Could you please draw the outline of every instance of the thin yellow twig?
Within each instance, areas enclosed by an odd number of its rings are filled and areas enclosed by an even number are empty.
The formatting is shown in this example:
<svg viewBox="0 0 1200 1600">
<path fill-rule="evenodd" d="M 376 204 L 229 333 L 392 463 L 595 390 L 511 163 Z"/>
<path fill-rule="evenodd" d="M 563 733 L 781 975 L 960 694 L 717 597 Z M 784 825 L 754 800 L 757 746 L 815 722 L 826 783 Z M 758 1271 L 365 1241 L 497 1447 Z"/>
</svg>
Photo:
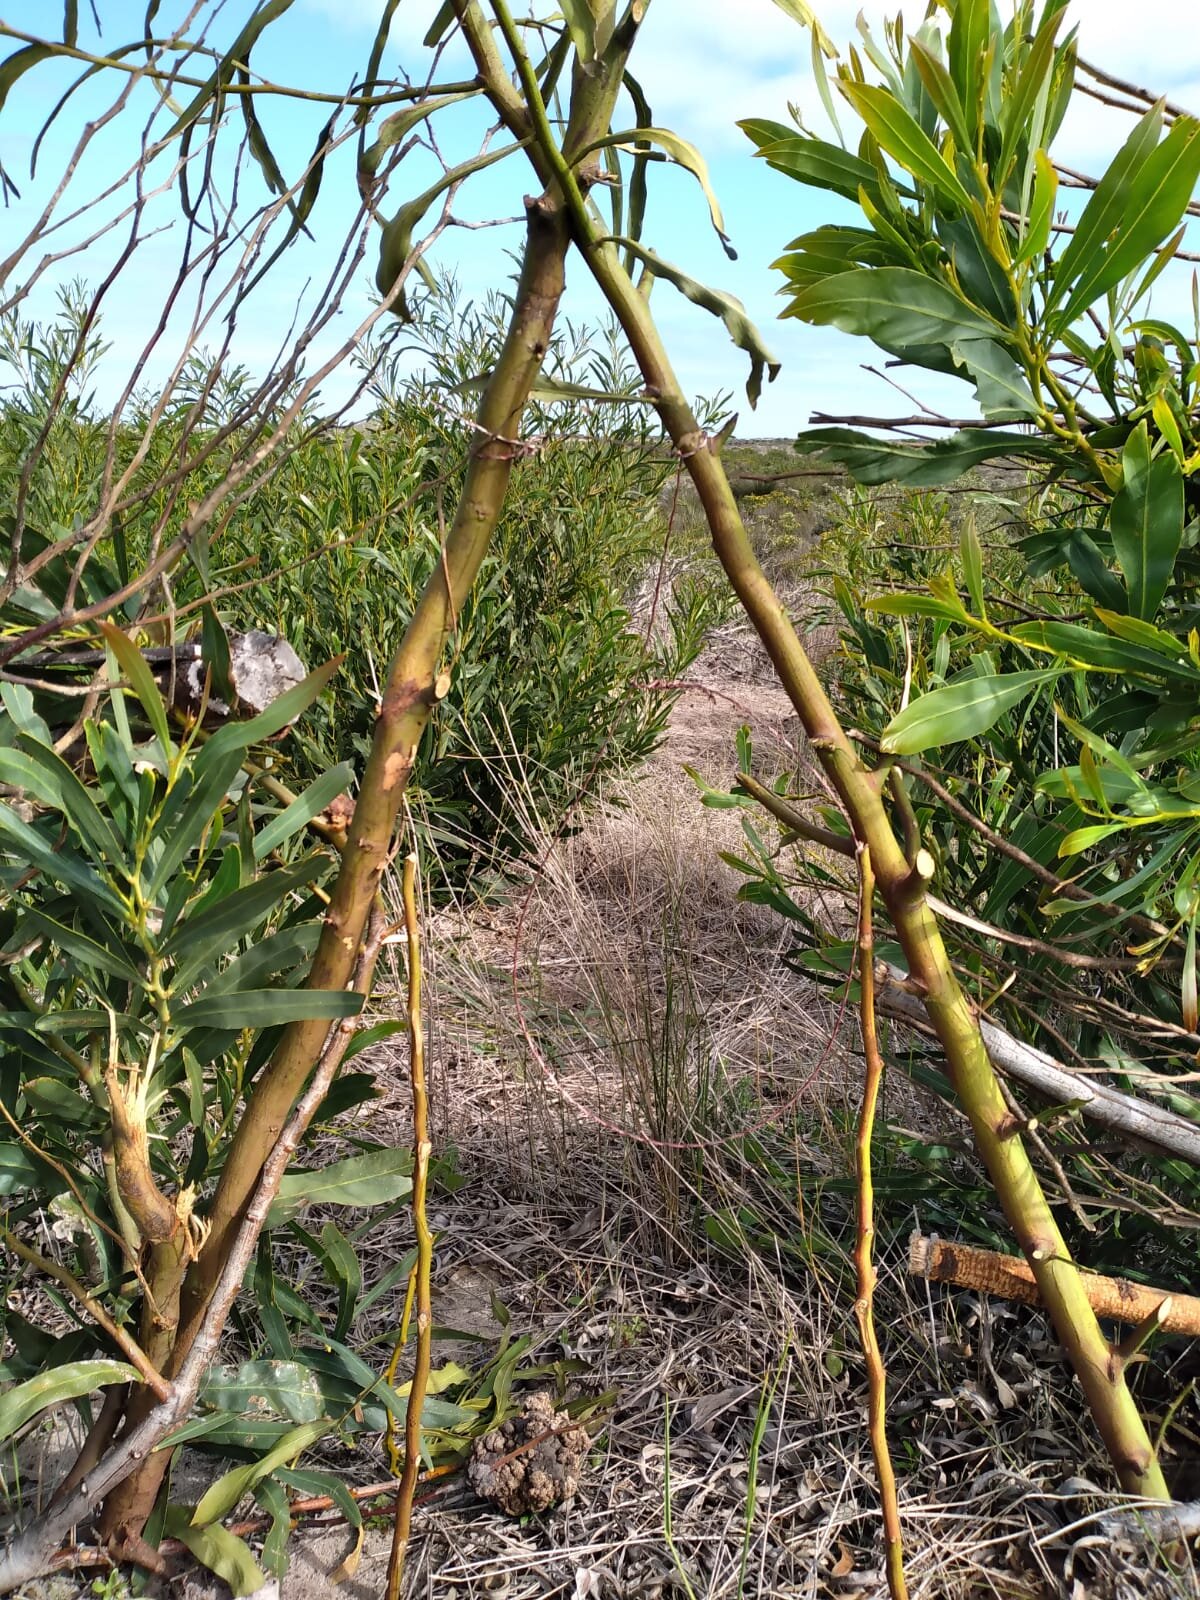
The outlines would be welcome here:
<svg viewBox="0 0 1200 1600">
<path fill-rule="evenodd" d="M 161 1401 L 171 1399 L 171 1387 L 130 1334 L 118 1325 L 88 1291 L 67 1269 L 28 1246 L 4 1224 L 0 1222 L 0 1242 L 13 1254 L 62 1286 L 113 1341 Z"/>
<path fill-rule="evenodd" d="M 421 1001 L 422 972 L 416 887 L 418 858 L 412 852 L 405 858 L 403 876 L 403 906 L 407 942 L 410 1073 L 414 1126 L 414 1156 L 412 1206 L 417 1252 L 414 1274 L 417 1340 L 405 1420 L 405 1455 L 397 1501 L 387 1587 L 387 1600 L 399 1600 L 420 1461 L 421 1419 L 431 1365 L 432 1308 L 431 1301 L 432 1239 L 426 1213 L 426 1196 L 431 1145 L 428 1133 L 428 1107 L 424 1067 L 424 1046 Z"/>
<path fill-rule="evenodd" d="M 875 880 L 868 847 L 862 843 L 858 849 L 860 893 L 858 932 L 858 956 L 865 1069 L 863 1097 L 856 1144 L 856 1164 L 858 1187 L 858 1210 L 855 1255 L 857 1290 L 855 1310 L 868 1376 L 868 1426 L 878 1480 L 885 1536 L 887 1581 L 892 1600 L 907 1600 L 908 1594 L 903 1564 L 902 1536 L 895 1477 L 886 1439 L 886 1373 L 873 1318 L 873 1298 L 877 1277 L 873 1260 L 874 1226 L 874 1200 L 871 1157 L 872 1137 L 883 1071 L 876 1026 L 872 910 Z"/>
</svg>

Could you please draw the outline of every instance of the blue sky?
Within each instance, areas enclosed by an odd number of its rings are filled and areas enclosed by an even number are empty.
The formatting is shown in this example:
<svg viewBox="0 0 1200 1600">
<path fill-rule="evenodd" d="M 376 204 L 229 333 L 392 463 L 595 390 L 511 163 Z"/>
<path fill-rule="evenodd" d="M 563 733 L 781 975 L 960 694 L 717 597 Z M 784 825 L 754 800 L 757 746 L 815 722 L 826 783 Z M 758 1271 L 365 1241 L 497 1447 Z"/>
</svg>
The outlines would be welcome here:
<svg viewBox="0 0 1200 1600">
<path fill-rule="evenodd" d="M 803 189 L 755 160 L 735 121 L 748 115 L 786 119 L 789 100 L 798 104 L 813 127 L 825 123 L 810 75 L 808 36 L 769 0 L 653 0 L 633 64 L 659 122 L 695 142 L 707 159 L 739 259 L 728 261 L 712 232 L 701 192 L 688 173 L 661 165 L 652 168 L 648 243 L 701 279 L 740 297 L 784 366 L 752 415 L 744 402 L 745 358 L 729 345 L 719 324 L 660 282 L 653 298 L 662 331 L 686 387 L 697 394 L 733 390 L 742 434 L 790 435 L 806 424 L 811 411 L 884 413 L 910 409 L 908 402 L 862 368 L 878 354 L 858 340 L 776 319 L 781 305 L 770 263 L 794 235 L 837 216 L 838 200 Z M 1192 5 L 1179 0 L 1140 0 L 1135 14 L 1124 0 L 1075 0 L 1070 16 L 1079 23 L 1084 56 L 1200 110 L 1200 52 Z M 363 68 L 377 22 L 381 0 L 296 0 L 290 13 L 265 35 L 253 58 L 257 69 L 278 80 L 339 93 Z M 315 221 L 316 240 L 297 249 L 239 332 L 233 355 L 254 369 L 271 359 L 306 282 L 319 273 L 355 206 L 350 153 L 330 166 Z M 0 242 L 26 227 L 60 173 L 81 113 L 68 111 L 48 141 L 38 181 L 28 182 L 29 145 L 65 78 L 36 71 L 21 81 L 0 118 L 0 159 L 22 183 L 22 198 L 0 214 Z M 181 231 L 169 203 L 158 220 L 171 228 L 146 246 L 141 265 L 112 295 L 104 326 L 118 360 L 128 360 L 146 323 L 149 284 L 170 271 Z M 522 229 L 516 224 L 482 231 L 455 230 L 441 239 L 434 261 L 454 271 L 467 295 L 505 284 Z M 1075 108 L 1055 153 L 1068 164 L 1096 171 L 1125 133 L 1129 120 L 1087 101 Z M 532 178 L 519 155 L 473 181 L 458 209 L 468 219 L 515 215 Z M 437 0 L 401 0 L 384 65 L 423 77 L 429 59 L 420 42 Z M 313 141 L 321 116 L 277 102 L 264 106 L 261 117 L 286 169 L 293 171 Z M 140 33 L 145 0 L 97 0 L 109 48 Z M 454 160 L 474 153 L 483 120 L 474 108 L 450 112 L 441 123 L 444 151 Z M 123 123 L 98 140 L 74 180 L 82 197 L 117 165 Z M 19 29 L 50 30 L 61 13 L 52 0 L 0 0 L 0 18 Z M 859 0 L 816 6 L 839 46 L 853 37 Z M 339 338 L 369 308 L 373 250 L 336 326 Z M 576 318 L 594 317 L 601 308 L 578 265 L 569 278 L 566 310 Z M 956 413 L 970 413 L 971 389 L 948 380 L 934 398 Z M 248 0 L 227 0 L 213 36 L 227 38 L 249 10 Z M 1160 288 L 1160 315 L 1187 304 L 1186 274 Z M 438 69 L 441 80 L 470 74 L 462 47 L 452 47 Z M 87 254 L 87 275 L 103 273 L 116 247 L 110 239 Z M 875 31 L 896 7 L 867 3 L 863 9 Z M 163 0 L 158 27 L 186 14 L 178 0 Z M 416 164 L 400 178 L 405 192 L 428 180 Z M 76 258 L 62 275 L 81 270 Z M 44 290 L 30 303 L 46 306 Z"/>
</svg>

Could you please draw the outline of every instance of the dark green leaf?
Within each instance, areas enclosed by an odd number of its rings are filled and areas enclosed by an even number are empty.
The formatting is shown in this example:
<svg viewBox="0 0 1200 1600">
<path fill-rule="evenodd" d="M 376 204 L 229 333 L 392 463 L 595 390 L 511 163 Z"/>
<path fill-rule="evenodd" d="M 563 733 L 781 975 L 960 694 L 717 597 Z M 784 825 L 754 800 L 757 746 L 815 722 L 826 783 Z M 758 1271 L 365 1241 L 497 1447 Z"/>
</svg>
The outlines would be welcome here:
<svg viewBox="0 0 1200 1600">
<path fill-rule="evenodd" d="M 990 0 L 955 0 L 947 45 L 950 72 L 967 118 L 974 127 L 979 125 L 983 108 L 985 72 L 985 57 L 991 41 L 992 18 Z M 973 140 L 964 153 L 972 153 Z"/>
<path fill-rule="evenodd" d="M 1036 622 L 1015 625 L 1010 631 L 1021 642 L 1047 648 L 1077 664 L 1106 671 L 1158 678 L 1166 677 L 1184 681 L 1192 691 L 1200 690 L 1200 673 L 1188 662 L 1174 660 L 1095 630 L 1073 624 Z"/>
<path fill-rule="evenodd" d="M 916 346 L 948 345 L 960 340 L 993 339 L 998 332 L 997 325 L 940 282 L 909 269 L 892 267 L 877 269 L 853 269 L 804 288 L 794 296 L 786 314 L 817 325 L 832 324 L 849 333 L 868 336 L 889 351 Z"/>
<path fill-rule="evenodd" d="M 0 802 L 0 838 L 11 842 L 23 864 L 37 867 L 50 879 L 71 889 L 87 903 L 100 905 L 120 917 L 124 911 L 121 901 L 111 888 L 82 860 L 67 847 L 51 848 L 41 833 L 7 806 Z"/>
<path fill-rule="evenodd" d="M 226 994 L 206 995 L 173 1011 L 172 1022 L 176 1030 L 210 1028 L 237 1031 L 247 1028 L 259 1029 L 302 1020 L 330 1020 L 355 1015 L 362 1009 L 363 996 L 352 991 L 305 989 L 265 989 L 261 990 L 236 990 Z"/>
<path fill-rule="evenodd" d="M 1131 615 L 1148 620 L 1155 617 L 1172 574 L 1182 539 L 1184 523 L 1183 483 L 1178 461 L 1172 452 L 1165 450 L 1152 459 L 1148 431 L 1144 420 L 1130 437 L 1121 457 L 1125 483 L 1110 507 L 1110 528 L 1116 556 L 1125 577 Z"/>
<path fill-rule="evenodd" d="M 1127 609 L 1127 596 L 1118 578 L 1112 573 L 1092 538 L 1082 529 L 1072 531 L 1066 547 L 1067 560 L 1073 574 L 1085 592 L 1101 606 L 1115 612 Z"/>
<path fill-rule="evenodd" d="M 141 984 L 142 978 L 127 949 L 102 946 L 77 930 L 60 923 L 33 906 L 27 906 L 23 912 L 23 925 L 40 932 L 55 943 L 62 951 L 87 967 L 104 972 L 133 983 Z"/>
<path fill-rule="evenodd" d="M 269 1513 L 271 1525 L 263 1541 L 262 1563 L 266 1571 L 277 1578 L 283 1578 L 289 1566 L 288 1547 L 291 1530 L 291 1518 L 286 1490 L 275 1475 L 264 1479 L 255 1485 L 254 1492 L 255 1500 Z"/>
<path fill-rule="evenodd" d="M 31 44 L 12 53 L 0 63 L 0 109 L 2 109 L 10 91 L 22 75 L 45 60 L 52 59 L 55 54 L 53 46 L 40 44 Z"/>
<path fill-rule="evenodd" d="M 314 855 L 285 868 L 262 873 L 259 878 L 180 924 L 164 944 L 164 953 L 182 966 L 186 963 L 190 966 L 203 959 L 205 953 L 239 937 L 253 933 L 267 915 L 291 895 L 306 887 L 326 869 L 328 863 Z"/>
<path fill-rule="evenodd" d="M 839 86 L 881 147 L 914 177 L 936 189 L 942 197 L 965 211 L 970 209 L 971 199 L 957 175 L 905 107 L 887 88 L 852 82 L 842 79 Z"/>
<path fill-rule="evenodd" d="M 352 783 L 354 772 L 353 763 L 343 762 L 331 769 L 316 780 L 281 812 L 256 833 L 254 843 L 255 860 L 261 861 L 282 843 L 306 826 Z"/>
<path fill-rule="evenodd" d="M 350 1492 L 345 1482 L 335 1472 L 309 1468 L 288 1467 L 277 1471 L 275 1475 L 277 1481 L 305 1497 L 316 1497 L 327 1496 L 332 1499 L 351 1527 L 358 1529 L 362 1524 L 362 1513 L 359 1503 Z"/>
<path fill-rule="evenodd" d="M 632 239 L 616 238 L 612 242 L 644 263 L 654 277 L 661 277 L 672 283 L 685 297 L 721 319 L 735 344 L 750 356 L 751 375 L 747 385 L 747 395 L 752 407 L 756 405 L 761 389 L 764 369 L 772 382 L 780 369 L 780 364 L 767 349 L 758 330 L 749 319 L 742 304 L 730 295 L 704 286 Z"/>
<path fill-rule="evenodd" d="M 0 1395 L 0 1441 L 6 1440 L 41 1412 L 93 1392 L 108 1385 L 142 1381 L 137 1371 L 127 1363 L 110 1360 L 87 1360 L 67 1363 L 13 1386 Z"/>
<path fill-rule="evenodd" d="M 273 1412 L 293 1423 L 314 1422 L 325 1414 L 324 1397 L 316 1377 L 302 1362 L 282 1360 L 256 1360 L 245 1362 L 235 1368 L 221 1366 L 213 1367 L 206 1379 L 200 1396 L 202 1405 L 237 1413 L 261 1414 L 265 1411 Z"/>
<path fill-rule="evenodd" d="M 127 862 L 127 854 L 109 822 L 100 811 L 92 795 L 74 772 L 52 748 L 23 734 L 18 740 L 19 750 L 28 764 L 25 778 L 5 775 L 5 763 L 11 764 L 18 752 L 0 748 L 0 781 L 26 787 L 37 798 L 60 809 L 82 839 L 94 853 L 94 859 L 119 867 Z"/>
<path fill-rule="evenodd" d="M 975 383 L 979 405 L 985 417 L 1010 420 L 1037 415 L 1039 408 L 1023 371 L 1004 347 L 993 339 L 968 338 L 951 342 L 950 349 L 952 357 L 967 369 Z"/>
<path fill-rule="evenodd" d="M 758 119 L 746 119 L 737 124 L 758 147 L 758 154 L 774 168 L 809 186 L 830 190 L 856 202 L 861 189 L 872 195 L 878 188 L 878 174 L 871 164 L 833 144 L 800 133 L 786 125 Z"/>
<path fill-rule="evenodd" d="M 1041 21 L 1018 77 L 1002 104 L 1002 144 L 998 166 L 999 178 L 1004 181 L 1011 163 L 1022 140 L 1029 136 L 1035 108 L 1047 85 L 1047 79 L 1053 70 L 1055 55 L 1055 40 L 1062 21 L 1062 12 L 1045 13 Z"/>
<path fill-rule="evenodd" d="M 168 1509 L 163 1529 L 167 1536 L 179 1539 L 198 1562 L 227 1583 L 234 1597 L 251 1595 L 265 1586 L 266 1578 L 244 1541 L 217 1524 L 202 1526 L 193 1526 L 190 1508 L 172 1505 Z"/>
<path fill-rule="evenodd" d="M 1067 326 L 1098 298 L 1139 267 L 1147 256 L 1176 229 L 1192 198 L 1200 171 L 1200 121 L 1182 117 L 1175 120 L 1165 139 L 1127 177 L 1118 190 L 1120 209 L 1116 225 L 1090 253 L 1074 263 L 1078 276 L 1065 305 L 1051 326 Z M 1056 303 L 1068 279 L 1065 254 L 1055 277 L 1052 304 Z M 1099 200 L 1099 188 L 1077 227 L 1082 228 L 1092 204 Z"/>
<path fill-rule="evenodd" d="M 974 147 L 974 141 L 967 123 L 959 93 L 944 63 L 920 38 L 914 36 L 909 42 L 911 58 L 928 95 L 952 134 L 959 152 L 968 152 Z"/>
<path fill-rule="evenodd" d="M 814 428 L 801 433 L 796 442 L 797 451 L 844 465 L 856 481 L 869 486 L 898 481 L 912 487 L 934 487 L 949 483 L 985 461 L 1005 457 L 1030 457 L 1051 461 L 1064 460 L 1064 454 L 1055 443 L 1029 435 L 994 429 L 966 429 L 927 445 L 904 444 L 843 428 Z"/>
<path fill-rule="evenodd" d="M 228 48 L 219 58 L 219 65 L 167 131 L 165 138 L 170 139 L 186 129 L 204 113 L 212 110 L 218 102 L 220 89 L 231 81 L 236 68 L 247 63 L 252 48 L 264 29 L 289 9 L 294 0 L 259 0 L 249 18 Z"/>
<path fill-rule="evenodd" d="M 380 1149 L 331 1164 L 321 1169 L 293 1171 L 284 1176 L 268 1219 L 268 1226 L 275 1227 L 305 1205 L 377 1206 L 411 1193 L 411 1152 L 401 1149 Z"/>
</svg>

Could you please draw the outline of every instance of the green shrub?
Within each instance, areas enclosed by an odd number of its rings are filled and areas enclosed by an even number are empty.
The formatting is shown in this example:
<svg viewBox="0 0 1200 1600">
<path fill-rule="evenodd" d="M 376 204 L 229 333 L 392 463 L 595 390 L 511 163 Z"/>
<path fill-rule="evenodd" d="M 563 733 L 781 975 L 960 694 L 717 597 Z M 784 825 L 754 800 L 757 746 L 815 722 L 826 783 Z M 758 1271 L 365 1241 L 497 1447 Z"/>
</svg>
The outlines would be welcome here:
<svg viewBox="0 0 1200 1600">
<path fill-rule="evenodd" d="M 645 758 L 661 739 L 675 694 L 669 686 L 694 659 L 716 602 L 700 585 L 676 584 L 650 639 L 629 613 L 637 585 L 661 552 L 664 528 L 659 496 L 672 465 L 620 349 L 567 326 L 546 365 L 550 387 L 528 418 L 532 443 L 517 469 L 494 546 L 448 648 L 449 688 L 422 741 L 412 803 L 451 876 L 497 867 L 526 847 L 535 819 L 558 818 L 603 778 Z M 369 748 L 380 681 L 439 551 L 445 508 L 455 505 L 473 438 L 465 420 L 474 381 L 495 359 L 507 312 L 500 296 L 474 308 L 445 291 L 428 298 L 418 328 L 400 330 L 404 346 L 363 351 L 363 378 L 375 406 L 369 422 L 337 428 L 304 414 L 276 453 L 275 470 L 246 493 L 206 549 L 197 548 L 158 598 L 165 616 L 152 637 L 165 636 L 171 615 L 196 632 L 210 586 L 221 624 L 281 633 L 311 667 L 344 654 L 339 677 L 284 757 L 285 775 L 304 782 L 344 758 L 359 764 Z M 146 529 L 167 508 L 169 532 L 263 430 L 253 377 L 240 367 L 214 373 L 197 358 L 157 428 L 135 477 L 145 496 L 98 551 L 116 573 L 148 556 Z M 31 481 L 30 522 L 45 529 L 77 526 L 88 514 L 103 472 L 106 425 L 94 402 L 85 393 L 54 420 L 54 436 Z M 79 297 L 66 296 L 59 323 L 47 330 L 7 324 L 4 359 L 23 374 L 24 393 L 0 411 L 0 477 L 14 481 L 53 376 L 80 328 Z M 199 437 L 194 412 L 202 405 L 209 457 L 178 486 L 170 481 L 171 459 Z M 129 459 L 156 402 L 148 395 L 118 439 L 118 459 Z M 555 383 L 630 398 L 608 405 L 556 392 Z"/>
</svg>

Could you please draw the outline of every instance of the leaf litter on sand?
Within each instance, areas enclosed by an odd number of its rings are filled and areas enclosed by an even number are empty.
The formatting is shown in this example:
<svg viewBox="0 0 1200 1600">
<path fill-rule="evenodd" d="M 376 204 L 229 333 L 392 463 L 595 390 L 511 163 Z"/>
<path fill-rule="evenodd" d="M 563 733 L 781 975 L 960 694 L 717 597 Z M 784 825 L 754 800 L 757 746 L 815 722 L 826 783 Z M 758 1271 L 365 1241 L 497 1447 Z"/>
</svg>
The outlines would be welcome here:
<svg viewBox="0 0 1200 1600">
<path fill-rule="evenodd" d="M 423 1510 L 411 1557 L 414 1595 L 609 1596 L 881 1596 L 886 1592 L 876 1493 L 864 1425 L 865 1390 L 841 1248 L 816 1221 L 812 1187 L 788 1194 L 757 1182 L 750 1154 L 836 1187 L 858 1072 L 837 1032 L 836 1007 L 783 965 L 778 928 L 755 907 L 739 904 L 716 851 L 736 838 L 737 817 L 701 810 L 679 770 L 680 739 L 570 838 L 549 829 L 534 879 L 505 904 L 442 914 L 434 961 L 437 1118 L 469 1182 L 439 1203 L 439 1275 L 486 1273 L 538 1360 L 584 1362 L 572 1385 L 617 1396 L 572 1504 L 521 1524 L 475 1507 L 457 1491 Z M 1106 1482 L 1104 1464 L 1086 1453 L 1070 1376 L 1040 1315 L 912 1283 L 903 1270 L 908 1211 L 880 1253 L 879 1325 L 886 1330 L 891 1430 L 900 1473 L 910 1591 L 929 1600 L 984 1595 L 1164 1596 L 1190 1592 L 1147 1551 L 1076 1547 L 1055 1537 L 1083 1508 L 1110 1503 L 1073 1482 L 1083 1470 Z M 726 750 L 756 696 L 717 671 L 702 718 L 706 757 Z M 786 706 L 755 728 L 759 749 L 795 740 Z M 906 1085 L 893 1086 L 891 1114 L 916 1124 L 931 1111 Z M 743 1221 L 739 1236 L 710 1226 L 714 1215 Z"/>
</svg>

